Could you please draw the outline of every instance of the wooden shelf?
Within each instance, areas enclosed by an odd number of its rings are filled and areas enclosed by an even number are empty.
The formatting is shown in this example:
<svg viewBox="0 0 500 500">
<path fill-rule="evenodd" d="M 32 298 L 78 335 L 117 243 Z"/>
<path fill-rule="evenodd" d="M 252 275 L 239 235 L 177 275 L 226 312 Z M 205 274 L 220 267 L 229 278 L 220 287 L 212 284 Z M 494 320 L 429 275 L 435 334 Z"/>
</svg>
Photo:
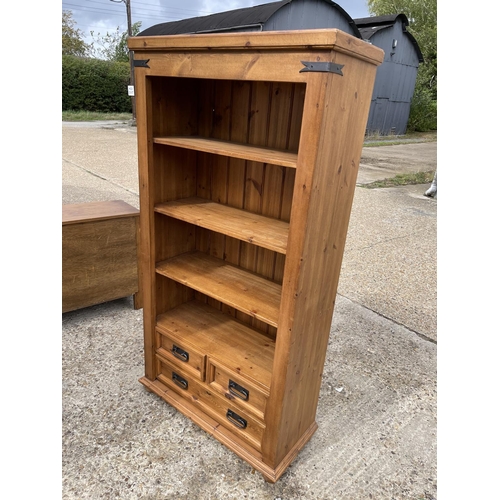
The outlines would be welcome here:
<svg viewBox="0 0 500 500">
<path fill-rule="evenodd" d="M 277 326 L 281 296 L 282 286 L 216 258 L 201 252 L 183 254 L 157 264 L 156 269 L 158 273 L 207 295 L 272 326 Z"/>
<path fill-rule="evenodd" d="M 224 205 L 200 198 L 192 197 L 159 204 L 154 207 L 156 212 L 241 240 L 286 255 L 289 227 L 289 223 L 277 219 L 273 219 Z"/>
<path fill-rule="evenodd" d="M 174 137 L 154 137 L 153 143 L 172 146 L 199 151 L 253 161 L 272 164 L 287 167 L 296 168 L 297 164 L 297 154 L 289 151 L 282 151 L 269 148 L 252 146 L 245 144 L 240 144 L 232 142 L 193 136 L 185 137 L 176 136 Z"/>
<path fill-rule="evenodd" d="M 195 346 L 209 356 L 217 359 L 227 367 L 238 373 L 242 374 L 264 390 L 268 392 L 270 387 L 275 345 L 270 339 L 251 328 L 238 322 L 229 316 L 201 302 L 195 300 L 190 302 L 182 304 L 171 310 L 158 316 L 157 321 L 157 330 L 176 337 Z"/>
</svg>

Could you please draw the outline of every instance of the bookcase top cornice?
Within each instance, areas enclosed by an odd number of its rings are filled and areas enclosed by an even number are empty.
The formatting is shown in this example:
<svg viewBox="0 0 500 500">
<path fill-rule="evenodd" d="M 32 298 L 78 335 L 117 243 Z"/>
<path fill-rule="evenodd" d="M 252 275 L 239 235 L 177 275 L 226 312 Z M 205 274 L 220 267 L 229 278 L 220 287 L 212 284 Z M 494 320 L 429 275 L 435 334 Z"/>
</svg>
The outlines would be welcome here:
<svg viewBox="0 0 500 500">
<path fill-rule="evenodd" d="M 129 49 L 138 52 L 147 52 L 166 51 L 170 52 L 187 51 L 225 51 L 229 50 L 242 51 L 257 51 L 273 50 L 292 51 L 330 50 L 347 53 L 354 57 L 358 57 L 378 65 L 382 63 L 384 55 L 382 50 L 364 41 L 337 29 L 315 29 L 313 30 L 298 30 L 255 32 L 204 34 L 165 35 L 155 36 L 140 36 L 129 38 L 128 43 Z"/>
</svg>

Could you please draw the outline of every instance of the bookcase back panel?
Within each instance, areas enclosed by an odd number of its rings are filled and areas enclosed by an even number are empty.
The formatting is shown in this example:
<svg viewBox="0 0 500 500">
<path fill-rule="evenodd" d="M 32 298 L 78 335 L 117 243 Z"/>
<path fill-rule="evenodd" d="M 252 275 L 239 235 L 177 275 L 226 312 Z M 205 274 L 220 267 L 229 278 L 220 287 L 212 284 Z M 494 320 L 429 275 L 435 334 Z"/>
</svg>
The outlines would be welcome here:
<svg viewBox="0 0 500 500">
<path fill-rule="evenodd" d="M 185 162 L 192 161 L 196 164 L 195 182 L 196 188 L 196 196 L 259 214 L 289 222 L 292 202 L 293 189 L 295 180 L 295 169 L 281 166 L 198 152 L 195 161 L 192 157 L 184 159 L 178 163 L 181 172 L 174 179 L 186 180 L 188 167 Z M 189 188 L 183 187 L 184 192 L 189 192 Z M 171 158 L 168 164 L 173 165 Z"/>
<path fill-rule="evenodd" d="M 187 252 L 191 252 L 196 250 L 196 227 L 183 221 L 170 217 L 165 216 L 161 214 L 155 213 L 155 247 L 156 254 L 155 261 L 159 262 Z"/>
<path fill-rule="evenodd" d="M 196 196 L 236 208 L 289 222 L 296 174 L 295 169 L 271 164 L 267 164 L 168 146 L 155 144 L 153 148 L 155 204 Z"/>
<path fill-rule="evenodd" d="M 184 136 L 197 135 L 199 126 L 198 119 L 198 85 L 197 80 L 181 78 L 163 78 L 155 77 L 151 79 L 151 108 L 152 132 L 153 136 L 157 136 L 180 135 Z"/>
<path fill-rule="evenodd" d="M 155 204 L 163 202 L 195 196 L 196 192 L 197 172 L 197 155 L 195 151 L 154 144 L 153 149 L 154 179 L 153 190 L 154 188 L 154 200 Z"/>
<path fill-rule="evenodd" d="M 236 81 L 182 78 L 150 77 L 151 81 L 152 131 L 153 136 L 199 136 L 250 144 L 293 151 L 298 151 L 305 92 L 305 83 L 275 82 Z"/>
<path fill-rule="evenodd" d="M 174 280 L 168 278 L 157 273 L 155 281 L 156 295 L 156 314 L 159 315 L 172 309 L 182 304 L 186 303 L 195 299 L 195 292 L 190 288 Z"/>
</svg>

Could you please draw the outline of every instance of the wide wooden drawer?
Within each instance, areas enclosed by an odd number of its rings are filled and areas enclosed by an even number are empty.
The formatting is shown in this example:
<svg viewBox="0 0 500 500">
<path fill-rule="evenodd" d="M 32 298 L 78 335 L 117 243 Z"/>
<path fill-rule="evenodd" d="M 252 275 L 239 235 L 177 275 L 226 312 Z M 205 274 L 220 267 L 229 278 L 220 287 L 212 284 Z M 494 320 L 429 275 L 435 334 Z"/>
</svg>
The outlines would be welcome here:
<svg viewBox="0 0 500 500">
<path fill-rule="evenodd" d="M 223 426 L 243 439 L 251 446 L 261 452 L 262 437 L 265 427 L 261 422 L 242 410 L 227 399 L 215 392 L 206 384 L 192 377 L 187 373 L 158 356 L 159 366 L 158 380 L 199 407 L 208 415 L 219 422 Z"/>
<path fill-rule="evenodd" d="M 206 356 L 199 352 L 188 343 L 180 342 L 172 336 L 157 330 L 157 353 L 161 356 L 175 365 L 181 368 L 191 375 L 201 380 L 205 380 Z"/>
<path fill-rule="evenodd" d="M 242 377 L 235 372 L 226 367 L 218 361 L 209 357 L 207 361 L 207 383 L 217 392 L 233 402 L 237 406 L 245 411 L 254 415 L 258 418 L 263 421 L 266 403 L 269 393 L 258 388 L 246 378 Z"/>
</svg>

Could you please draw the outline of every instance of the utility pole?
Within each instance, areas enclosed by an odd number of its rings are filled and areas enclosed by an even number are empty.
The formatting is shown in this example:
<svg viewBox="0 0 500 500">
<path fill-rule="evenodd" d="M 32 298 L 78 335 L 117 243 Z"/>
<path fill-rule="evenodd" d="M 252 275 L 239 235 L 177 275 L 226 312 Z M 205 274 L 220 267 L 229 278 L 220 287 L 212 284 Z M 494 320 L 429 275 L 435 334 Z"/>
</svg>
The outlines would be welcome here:
<svg viewBox="0 0 500 500">
<path fill-rule="evenodd" d="M 130 85 L 134 88 L 134 93 L 131 97 L 132 101 L 132 108 L 133 120 L 135 123 L 136 117 L 136 112 L 135 89 L 135 78 L 134 73 L 133 52 L 129 50 L 130 77 Z M 116 3 L 125 3 L 126 7 L 127 22 L 128 38 L 132 37 L 132 31 L 131 8 L 131 0 L 109 0 Z"/>
</svg>

